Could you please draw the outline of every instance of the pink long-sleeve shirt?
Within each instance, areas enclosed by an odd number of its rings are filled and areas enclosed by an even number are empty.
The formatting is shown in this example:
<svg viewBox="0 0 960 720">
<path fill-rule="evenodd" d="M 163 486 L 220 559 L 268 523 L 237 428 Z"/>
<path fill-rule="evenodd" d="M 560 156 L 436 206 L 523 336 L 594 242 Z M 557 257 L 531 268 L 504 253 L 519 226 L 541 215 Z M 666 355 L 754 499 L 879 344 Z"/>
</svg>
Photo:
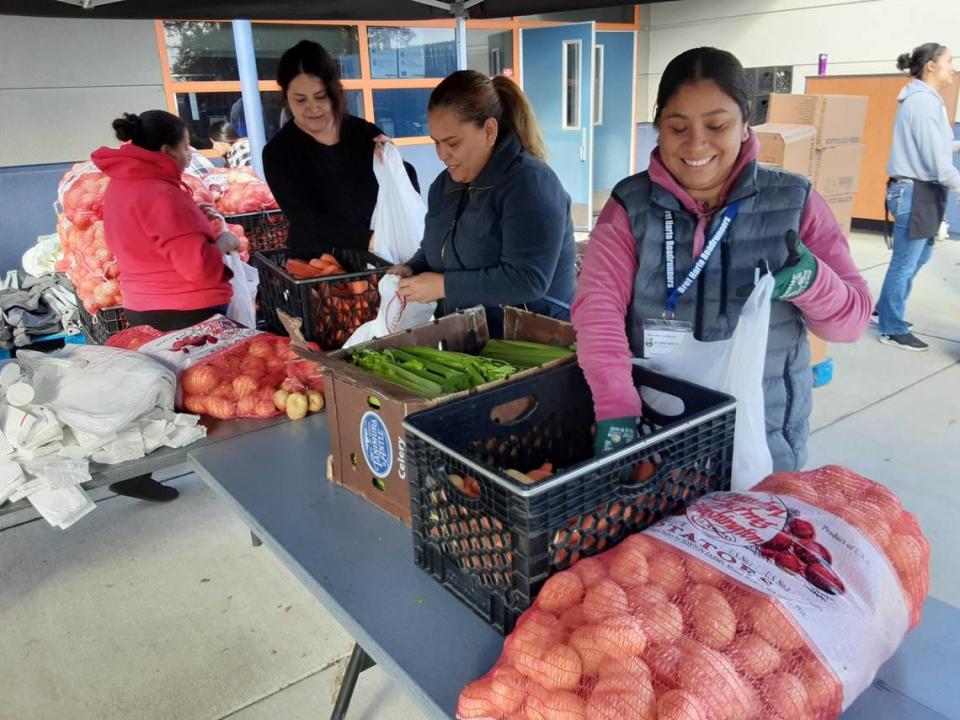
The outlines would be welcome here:
<svg viewBox="0 0 960 720">
<path fill-rule="evenodd" d="M 593 394 L 597 420 L 639 416 L 642 402 L 632 380 L 632 358 L 624 320 L 630 310 L 634 282 L 638 269 L 636 243 L 626 211 L 614 198 L 603 207 L 586 249 L 572 312 L 572 321 L 577 334 L 578 360 Z M 869 321 L 873 303 L 867 284 L 855 266 L 847 240 L 823 197 L 812 188 L 801 216 L 800 239 L 816 258 L 818 268 L 814 282 L 805 292 L 790 301 L 801 311 L 808 326 L 815 335 L 832 342 L 853 342 L 861 336 Z M 671 191 L 688 211 L 698 218 L 694 241 L 694 258 L 702 251 L 706 226 L 718 208 L 709 210 L 689 196 L 662 164 L 658 150 L 653 150 L 649 172 L 652 181 Z M 757 156 L 758 144 L 752 131 L 722 192 L 720 206 L 739 174 Z"/>
</svg>

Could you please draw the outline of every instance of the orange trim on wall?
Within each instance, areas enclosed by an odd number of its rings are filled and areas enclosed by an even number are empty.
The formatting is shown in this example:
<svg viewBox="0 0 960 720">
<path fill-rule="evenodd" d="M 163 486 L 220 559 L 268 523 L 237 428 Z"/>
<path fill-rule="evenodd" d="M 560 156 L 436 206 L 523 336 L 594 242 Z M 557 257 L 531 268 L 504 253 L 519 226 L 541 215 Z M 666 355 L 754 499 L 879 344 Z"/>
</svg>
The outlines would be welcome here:
<svg viewBox="0 0 960 720">
<path fill-rule="evenodd" d="M 454 28 L 453 18 L 417 21 L 266 20 L 257 20 L 253 24 L 286 25 L 345 26 L 357 28 L 361 75 L 360 79 L 343 79 L 343 85 L 346 90 L 360 90 L 363 94 L 363 105 L 366 118 L 372 122 L 376 121 L 373 100 L 373 91 L 383 89 L 434 88 L 443 78 L 377 79 L 371 77 L 367 31 L 372 27 Z M 164 23 L 182 21 L 175 18 L 154 21 L 166 105 L 170 112 L 177 113 L 176 93 L 241 92 L 240 80 L 232 81 L 179 81 L 174 79 L 171 72 L 169 54 L 167 50 Z M 520 29 L 563 25 L 568 23 L 553 21 L 528 21 L 516 16 L 508 19 L 467 20 L 467 29 L 501 30 L 512 31 L 513 64 L 513 80 L 521 85 L 522 67 Z M 637 30 L 641 21 L 640 6 L 634 5 L 634 23 L 597 23 L 597 30 Z M 429 137 L 397 139 L 398 144 L 411 145 L 430 143 Z M 261 80 L 258 85 L 261 92 L 279 91 L 278 87 L 273 80 Z M 217 22 L 231 22 L 228 18 Z"/>
<path fill-rule="evenodd" d="M 165 101 L 169 112 L 173 114 L 177 114 L 177 106 L 175 100 L 174 94 L 171 87 L 173 82 L 170 68 L 169 55 L 167 51 L 165 33 L 162 20 L 155 20 L 155 30 L 157 42 L 157 46 L 160 62 Z"/>
<path fill-rule="evenodd" d="M 398 146 L 425 145 L 433 144 L 433 140 L 428 136 L 418 136 L 416 137 L 409 137 L 395 138 L 394 143 Z"/>
</svg>

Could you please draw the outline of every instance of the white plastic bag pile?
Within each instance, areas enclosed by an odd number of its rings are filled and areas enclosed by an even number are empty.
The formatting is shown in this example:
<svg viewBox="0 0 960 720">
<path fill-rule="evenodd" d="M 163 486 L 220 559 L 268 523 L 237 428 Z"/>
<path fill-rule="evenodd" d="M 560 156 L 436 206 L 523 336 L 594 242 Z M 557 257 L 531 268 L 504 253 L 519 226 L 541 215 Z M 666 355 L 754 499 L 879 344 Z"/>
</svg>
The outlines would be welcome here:
<svg viewBox="0 0 960 720">
<path fill-rule="evenodd" d="M 139 458 L 163 446 L 181 447 L 205 436 L 206 429 L 198 424 L 199 416 L 174 413 L 175 379 L 173 372 L 141 353 L 102 346 L 70 345 L 48 354 L 20 350 L 15 361 L 0 368 L 0 503 L 27 498 L 50 524 L 65 529 L 95 508 L 80 484 L 91 479 L 89 461 L 110 465 Z"/>
</svg>

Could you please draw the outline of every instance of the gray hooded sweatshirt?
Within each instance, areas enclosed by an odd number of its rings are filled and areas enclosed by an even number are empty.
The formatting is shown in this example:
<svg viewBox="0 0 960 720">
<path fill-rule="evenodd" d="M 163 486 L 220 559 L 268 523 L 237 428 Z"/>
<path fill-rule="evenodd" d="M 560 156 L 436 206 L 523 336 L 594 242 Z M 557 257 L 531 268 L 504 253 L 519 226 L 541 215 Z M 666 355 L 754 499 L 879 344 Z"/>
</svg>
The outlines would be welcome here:
<svg viewBox="0 0 960 720">
<path fill-rule="evenodd" d="M 897 99 L 899 104 L 894 126 L 893 139 L 887 167 L 887 174 L 891 177 L 902 177 L 939 183 L 953 190 L 960 190 L 960 171 L 952 163 L 952 153 L 958 151 L 958 145 L 954 140 L 952 124 L 948 118 L 943 99 L 929 84 L 915 78 L 902 89 Z"/>
</svg>

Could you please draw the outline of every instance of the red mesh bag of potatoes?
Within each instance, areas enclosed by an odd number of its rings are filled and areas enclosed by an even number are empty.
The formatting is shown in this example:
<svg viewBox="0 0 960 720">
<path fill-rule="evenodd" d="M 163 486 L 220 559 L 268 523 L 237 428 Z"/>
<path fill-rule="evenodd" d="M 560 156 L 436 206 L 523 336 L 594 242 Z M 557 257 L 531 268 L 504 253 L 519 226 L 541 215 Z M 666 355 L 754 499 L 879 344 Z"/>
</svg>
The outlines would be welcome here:
<svg viewBox="0 0 960 720">
<path fill-rule="evenodd" d="M 314 363 L 297 357 L 290 348 L 289 338 L 247 329 L 222 316 L 215 317 L 181 331 L 163 333 L 148 326 L 136 326 L 116 334 L 106 342 L 110 346 L 139 351 L 149 355 L 174 371 L 178 378 L 177 407 L 185 412 L 225 419 L 248 417 L 268 418 L 286 412 L 293 420 L 324 407 L 322 379 Z"/>
<path fill-rule="evenodd" d="M 918 622 L 928 588 L 929 547 L 914 516 L 903 509 L 896 497 L 880 485 L 840 467 L 828 466 L 815 471 L 774 474 L 747 492 L 712 493 L 604 553 L 581 561 L 546 580 L 531 608 L 521 616 L 492 671 L 463 689 L 456 714 L 459 719 L 533 720 L 824 720 L 838 717 L 871 682 L 877 670 Z"/>
<path fill-rule="evenodd" d="M 89 314 L 96 315 L 101 309 L 123 305 L 119 281 L 119 269 L 115 258 L 107 243 L 103 221 L 103 201 L 110 179 L 98 169 L 92 160 L 74 164 L 58 184 L 58 199 L 55 206 L 58 216 L 57 230 L 63 252 L 63 259 L 58 262 L 56 269 L 67 274 L 81 302 Z M 212 220 L 215 236 L 225 229 L 237 236 L 240 242 L 238 253 L 245 263 L 249 261 L 249 242 L 241 226 L 227 223 L 222 219 Z M 213 203 L 214 196 L 199 179 L 185 173 L 180 177 L 185 187 L 197 203 Z"/>
</svg>

